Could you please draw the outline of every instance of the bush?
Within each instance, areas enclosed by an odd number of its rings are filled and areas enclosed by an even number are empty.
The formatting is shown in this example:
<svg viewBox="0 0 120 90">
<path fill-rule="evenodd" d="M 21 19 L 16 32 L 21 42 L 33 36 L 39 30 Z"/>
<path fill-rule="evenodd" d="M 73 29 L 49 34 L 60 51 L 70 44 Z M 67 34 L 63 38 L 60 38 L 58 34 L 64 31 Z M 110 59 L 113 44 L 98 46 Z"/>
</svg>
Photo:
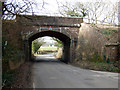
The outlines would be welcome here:
<svg viewBox="0 0 120 90">
<path fill-rule="evenodd" d="M 114 63 L 98 62 L 100 61 L 94 62 L 89 61 L 85 60 L 87 61 L 83 60 L 82 61 L 78 61 L 77 64 L 82 68 L 95 70 L 102 71 L 116 72 L 120 72 L 120 71 L 119 67 L 114 66 Z M 76 63 L 76 62 L 75 61 L 75 63 Z"/>
<path fill-rule="evenodd" d="M 46 43 L 41 39 L 40 38 L 38 42 L 38 39 L 37 39 L 33 41 L 32 44 L 32 54 L 36 53 L 40 47 L 44 44 Z"/>
<path fill-rule="evenodd" d="M 14 73 L 16 73 L 12 70 L 8 70 L 7 72 L 3 72 L 2 75 L 2 87 L 8 87 L 13 84 L 14 80 L 16 80 Z"/>
</svg>

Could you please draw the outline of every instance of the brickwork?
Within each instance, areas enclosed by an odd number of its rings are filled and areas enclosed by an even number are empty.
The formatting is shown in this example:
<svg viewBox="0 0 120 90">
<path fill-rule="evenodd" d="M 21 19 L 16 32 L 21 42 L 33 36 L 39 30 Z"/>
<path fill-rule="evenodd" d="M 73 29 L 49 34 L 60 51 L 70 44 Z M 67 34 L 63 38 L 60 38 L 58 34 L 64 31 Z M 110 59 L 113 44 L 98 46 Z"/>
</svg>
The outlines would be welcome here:
<svg viewBox="0 0 120 90">
<path fill-rule="evenodd" d="M 23 52 L 26 57 L 26 60 L 30 60 L 31 52 L 31 42 L 35 39 L 40 38 L 38 37 L 48 36 L 55 37 L 59 39 L 64 43 L 63 51 L 64 56 L 63 56 L 67 63 L 68 62 L 72 62 L 76 57 L 76 60 L 80 61 L 81 60 L 89 60 L 94 61 L 98 60 L 98 61 L 110 59 L 110 61 L 118 60 L 119 51 L 118 44 L 120 41 L 119 34 L 120 32 L 118 31 L 113 34 L 111 38 L 111 36 L 107 36 L 103 34 L 102 33 L 102 28 L 107 28 L 110 26 L 104 26 L 98 25 L 98 28 L 97 28 L 93 26 L 95 25 L 82 23 L 83 22 L 82 18 L 75 18 L 61 17 L 57 17 L 39 16 L 17 16 L 17 19 L 12 21 L 5 21 L 3 24 L 3 36 L 7 38 L 6 39 L 10 45 L 11 44 L 16 50 L 19 50 Z M 112 28 L 117 29 L 116 27 L 110 27 Z M 10 66 L 14 66 L 13 64 Z M 114 45 L 114 44 L 116 44 L 118 45 Z"/>
<path fill-rule="evenodd" d="M 3 21 L 2 24 L 2 28 L 3 26 L 2 31 L 2 37 L 3 41 L 7 41 L 7 48 L 5 50 L 7 49 L 7 55 L 6 54 L 5 52 L 5 56 L 7 56 L 9 57 L 6 57 L 8 61 L 9 59 L 8 63 L 4 61 L 3 62 L 3 66 L 1 67 L 3 67 L 3 71 L 6 69 L 4 69 L 6 66 L 5 67 L 4 62 L 8 64 L 7 65 L 10 69 L 14 69 L 19 67 L 20 65 L 24 63 L 25 59 L 24 60 L 24 55 L 23 42 L 21 36 L 22 38 L 21 33 L 21 27 L 18 23 L 13 20 L 14 21 L 7 20 L 9 21 Z M 2 59 L 4 60 L 6 59 Z M 13 57 L 10 57 L 11 56 Z"/>
<path fill-rule="evenodd" d="M 80 27 L 80 23 L 84 22 L 83 21 L 83 19 L 82 18 L 78 18 L 64 17 L 59 17 L 45 16 L 36 16 L 24 15 L 26 16 L 21 15 L 23 16 L 18 16 L 17 19 L 18 21 L 22 21 L 20 22 L 26 25 L 33 25 L 31 26 L 35 25 L 36 27 L 36 25 L 41 26 L 56 26 L 71 27 Z"/>
<path fill-rule="evenodd" d="M 108 58 L 113 61 L 114 60 L 118 60 L 118 46 L 112 45 L 114 46 L 109 46 L 110 43 L 114 43 L 118 45 L 118 33 L 113 34 L 111 38 L 109 40 L 103 33 L 102 35 L 101 30 L 103 30 L 103 28 L 99 29 L 101 28 L 97 28 L 93 26 L 90 24 L 88 24 L 82 23 L 81 26 L 79 33 L 79 37 L 78 41 L 77 50 L 78 54 L 77 52 L 77 60 L 90 60 L 94 61 L 99 60 L 97 61 L 101 60 L 104 61 L 102 60 L 107 60 Z M 108 29 L 108 26 L 107 27 Z"/>
<path fill-rule="evenodd" d="M 79 31 L 80 25 L 83 21 L 83 19 L 81 18 L 73 18 L 63 17 L 59 17 L 43 16 L 18 16 L 17 18 L 17 22 L 19 22 L 21 26 L 22 24 L 25 28 L 22 29 L 21 32 L 22 30 L 22 35 L 30 35 L 30 36 L 35 33 L 44 31 L 48 31 L 49 27 L 53 28 L 52 29 L 51 31 L 56 31 L 64 34 L 68 36 L 69 37 L 77 38 Z"/>
<path fill-rule="evenodd" d="M 74 47 L 74 44 L 77 42 L 73 41 L 78 38 L 79 31 L 80 25 L 83 21 L 83 19 L 81 18 L 75 18 L 63 17 L 59 17 L 43 16 L 31 16 L 27 15 L 29 16 L 18 16 L 16 20 L 19 24 L 20 25 L 22 25 L 21 33 L 22 37 L 23 40 L 28 41 L 29 44 L 27 44 L 25 45 L 31 47 L 30 43 L 35 39 L 40 38 L 38 37 L 48 36 L 55 37 L 59 39 L 63 42 L 64 46 L 63 50 L 64 52 L 63 51 L 64 56 L 63 56 L 66 61 L 66 62 L 74 60 L 75 55 L 75 51 L 76 47 Z M 30 56 L 31 52 L 27 55 L 25 56 Z M 28 48 L 29 50 L 31 49 L 29 48 Z M 29 52 L 28 50 L 27 52 Z"/>
<path fill-rule="evenodd" d="M 119 55 L 118 57 L 119 53 L 118 51 L 119 49 L 118 45 L 110 44 L 112 45 L 107 45 L 106 48 L 106 58 L 110 60 L 110 61 L 114 61 L 118 60 Z"/>
</svg>

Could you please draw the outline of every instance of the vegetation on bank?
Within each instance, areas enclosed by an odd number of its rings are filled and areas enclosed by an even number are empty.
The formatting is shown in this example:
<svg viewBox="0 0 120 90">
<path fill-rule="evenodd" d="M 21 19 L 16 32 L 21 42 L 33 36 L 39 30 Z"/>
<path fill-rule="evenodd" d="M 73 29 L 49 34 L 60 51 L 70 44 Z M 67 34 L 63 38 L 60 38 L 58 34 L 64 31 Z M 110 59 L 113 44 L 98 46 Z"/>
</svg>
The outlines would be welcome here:
<svg viewBox="0 0 120 90">
<path fill-rule="evenodd" d="M 103 71 L 116 72 L 120 72 L 120 70 L 117 66 L 116 68 L 113 64 L 110 64 L 102 62 L 100 63 L 101 62 L 96 62 L 84 61 L 80 61 L 82 62 L 78 62 L 74 64 L 82 68 L 87 69 L 95 70 L 99 71 Z"/>
<path fill-rule="evenodd" d="M 39 48 L 38 52 L 39 51 L 57 51 L 57 47 L 43 47 Z"/>
<path fill-rule="evenodd" d="M 42 41 L 38 41 L 37 39 L 32 42 L 32 53 L 36 55 L 37 54 L 44 54 L 51 53 L 55 52 L 59 50 L 59 48 L 62 48 L 63 46 L 62 40 L 61 42 L 59 39 L 58 39 L 54 37 L 51 38 L 56 42 L 51 44 L 54 46 L 49 45 L 51 46 L 47 45 L 49 46 L 43 46 L 43 47 L 41 46 L 47 43 L 43 41 L 45 40 L 39 39 Z"/>
<path fill-rule="evenodd" d="M 7 70 L 7 71 L 2 73 L 2 86 L 3 88 L 7 87 L 11 87 L 12 83 L 13 85 L 14 83 L 17 79 L 16 74 L 17 74 L 15 70 Z"/>
<path fill-rule="evenodd" d="M 45 44 L 44 40 L 39 38 L 39 39 L 34 40 L 32 43 L 32 54 L 35 54 L 42 45 Z"/>
<path fill-rule="evenodd" d="M 94 70 L 103 71 L 116 72 L 120 72 L 120 71 L 119 67 L 120 63 L 119 61 L 110 61 L 109 59 L 107 60 L 101 60 L 103 59 L 96 60 L 98 59 L 94 60 L 96 59 L 93 59 L 89 60 L 75 60 L 73 63 L 73 65 L 75 65 L 85 69 L 89 69 Z M 98 56 L 98 58 L 99 58 L 99 57 Z"/>
<path fill-rule="evenodd" d="M 55 41 L 56 41 L 55 46 L 59 48 L 58 49 L 63 47 L 63 42 L 60 40 L 54 37 L 51 38 Z"/>
<path fill-rule="evenodd" d="M 25 57 L 24 56 L 20 50 L 16 48 L 9 44 L 9 42 L 7 42 L 3 37 L 2 44 L 2 87 L 8 87 L 12 85 L 16 79 L 15 73 L 16 74 L 15 70 L 11 70 L 9 65 L 9 61 L 12 61 L 14 63 L 20 62 L 18 61 L 21 60 L 21 57 Z"/>
</svg>

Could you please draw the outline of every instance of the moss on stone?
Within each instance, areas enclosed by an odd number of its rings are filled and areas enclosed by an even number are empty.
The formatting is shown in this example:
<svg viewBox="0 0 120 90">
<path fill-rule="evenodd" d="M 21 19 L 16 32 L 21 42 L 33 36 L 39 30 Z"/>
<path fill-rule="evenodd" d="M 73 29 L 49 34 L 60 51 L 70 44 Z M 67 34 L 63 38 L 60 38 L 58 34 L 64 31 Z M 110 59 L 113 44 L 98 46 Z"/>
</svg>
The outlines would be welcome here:
<svg viewBox="0 0 120 90">
<path fill-rule="evenodd" d="M 93 56 L 90 61 L 95 62 L 103 62 L 104 60 L 96 53 L 94 53 Z"/>
</svg>

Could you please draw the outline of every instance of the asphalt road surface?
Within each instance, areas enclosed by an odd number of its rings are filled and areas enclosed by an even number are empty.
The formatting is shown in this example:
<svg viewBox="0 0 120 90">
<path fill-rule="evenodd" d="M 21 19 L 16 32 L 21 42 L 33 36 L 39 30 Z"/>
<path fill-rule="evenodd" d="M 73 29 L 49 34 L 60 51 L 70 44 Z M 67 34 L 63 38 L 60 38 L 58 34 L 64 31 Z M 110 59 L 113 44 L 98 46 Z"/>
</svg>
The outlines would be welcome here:
<svg viewBox="0 0 120 90">
<path fill-rule="evenodd" d="M 118 88 L 118 73 L 114 73 L 106 72 L 97 71 L 82 69 L 81 68 L 70 65 L 63 63 L 58 60 L 56 60 L 52 55 L 54 54 L 49 54 L 47 55 L 42 55 L 36 56 L 36 63 L 35 61 L 32 68 L 33 80 L 33 88 Z"/>
</svg>

